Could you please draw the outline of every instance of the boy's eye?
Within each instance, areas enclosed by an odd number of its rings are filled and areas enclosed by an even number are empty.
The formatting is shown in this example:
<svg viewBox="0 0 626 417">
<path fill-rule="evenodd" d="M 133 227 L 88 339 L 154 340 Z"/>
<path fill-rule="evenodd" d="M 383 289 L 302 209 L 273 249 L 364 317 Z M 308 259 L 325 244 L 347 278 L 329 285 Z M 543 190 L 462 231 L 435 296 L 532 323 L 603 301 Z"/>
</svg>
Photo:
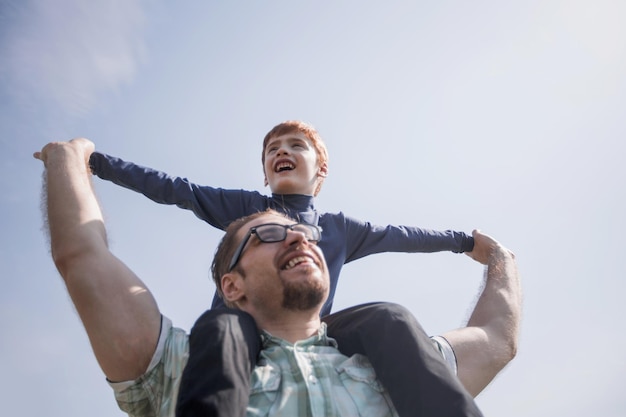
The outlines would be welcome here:
<svg viewBox="0 0 626 417">
<path fill-rule="evenodd" d="M 308 145 L 306 143 L 299 141 L 298 142 L 294 142 L 292 145 L 293 148 L 304 149 L 308 149 Z"/>
</svg>

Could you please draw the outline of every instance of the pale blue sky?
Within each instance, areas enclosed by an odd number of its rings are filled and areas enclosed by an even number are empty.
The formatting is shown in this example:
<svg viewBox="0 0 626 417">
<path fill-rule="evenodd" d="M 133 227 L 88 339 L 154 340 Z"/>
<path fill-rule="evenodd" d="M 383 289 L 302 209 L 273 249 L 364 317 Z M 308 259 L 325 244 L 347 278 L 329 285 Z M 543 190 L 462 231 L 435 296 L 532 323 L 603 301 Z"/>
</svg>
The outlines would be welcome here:
<svg viewBox="0 0 626 417">
<path fill-rule="evenodd" d="M 626 277 L 622 247 L 625 233 L 626 39 L 626 3 L 616 0 L 475 1 L 305 2 L 271 1 L 206 2 L 37 0 L 17 2 L 0 1 L 0 183 L 2 288 L 0 300 L 2 323 L 0 400 L 5 416 L 122 416 L 98 366 L 63 285 L 49 257 L 40 214 L 41 164 L 30 156 L 48 141 L 84 136 L 93 140 L 99 150 L 205 184 L 264 191 L 260 159 L 262 137 L 274 124 L 287 119 L 303 119 L 317 126 L 330 151 L 330 172 L 317 204 L 322 211 L 338 211 L 379 224 L 408 224 L 437 229 L 484 230 L 517 252 L 526 301 L 518 356 L 477 400 L 487 417 L 624 416 L 626 405 L 621 386 L 626 369 L 624 328 Z M 217 239 L 222 235 L 187 212 L 153 203 L 139 195 L 96 179 L 95 183 L 106 213 L 113 251 L 138 273 L 153 291 L 163 312 L 186 330 L 209 303 L 213 292 L 207 272 Z M 483 269 L 464 255 L 444 254 L 390 254 L 373 256 L 345 266 L 334 308 L 375 300 L 396 301 L 410 308 L 432 335 L 462 325 L 478 292 Z"/>
</svg>

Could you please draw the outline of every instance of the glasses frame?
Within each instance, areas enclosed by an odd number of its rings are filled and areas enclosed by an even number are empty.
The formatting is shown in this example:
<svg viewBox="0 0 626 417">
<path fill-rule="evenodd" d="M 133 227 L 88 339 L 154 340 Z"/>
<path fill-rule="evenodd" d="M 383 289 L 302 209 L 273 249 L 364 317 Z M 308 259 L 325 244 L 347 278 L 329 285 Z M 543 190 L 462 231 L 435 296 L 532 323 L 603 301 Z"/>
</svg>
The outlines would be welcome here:
<svg viewBox="0 0 626 417">
<path fill-rule="evenodd" d="M 321 238 L 322 229 L 316 225 L 305 223 L 296 223 L 288 225 L 277 223 L 267 223 L 251 227 L 235 251 L 232 257 L 228 268 L 228 272 L 231 272 L 233 268 L 237 265 L 243 253 L 244 249 L 250 238 L 254 233 L 261 243 L 275 243 L 284 241 L 287 237 L 287 230 L 299 232 L 295 228 L 304 226 L 310 230 L 315 237 L 311 239 L 307 238 L 307 241 L 312 242 L 318 242 Z M 281 239 L 271 240 L 263 239 L 256 230 L 265 226 L 278 226 L 283 228 L 283 235 Z"/>
</svg>

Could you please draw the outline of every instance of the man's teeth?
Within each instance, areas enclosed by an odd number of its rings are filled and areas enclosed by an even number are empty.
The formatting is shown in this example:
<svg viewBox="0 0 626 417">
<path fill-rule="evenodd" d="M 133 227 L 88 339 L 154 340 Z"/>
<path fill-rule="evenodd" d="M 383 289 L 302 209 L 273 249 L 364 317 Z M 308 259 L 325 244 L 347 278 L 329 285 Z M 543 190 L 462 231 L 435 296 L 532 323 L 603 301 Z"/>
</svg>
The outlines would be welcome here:
<svg viewBox="0 0 626 417">
<path fill-rule="evenodd" d="M 304 262 L 308 262 L 312 261 L 308 257 L 304 256 L 300 256 L 290 260 L 285 266 L 285 270 L 288 270 L 292 268 L 298 264 Z"/>
</svg>

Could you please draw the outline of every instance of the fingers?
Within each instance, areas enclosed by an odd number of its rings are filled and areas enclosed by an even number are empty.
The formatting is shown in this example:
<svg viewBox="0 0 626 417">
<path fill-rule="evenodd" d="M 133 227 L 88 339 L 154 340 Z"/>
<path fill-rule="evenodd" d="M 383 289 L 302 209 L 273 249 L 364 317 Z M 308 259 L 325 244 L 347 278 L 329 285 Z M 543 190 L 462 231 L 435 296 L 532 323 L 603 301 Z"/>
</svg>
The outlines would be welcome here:
<svg viewBox="0 0 626 417">
<path fill-rule="evenodd" d="M 94 143 L 89 140 L 85 138 L 75 138 L 65 142 L 51 142 L 47 144 L 39 151 L 33 152 L 33 157 L 40 160 L 46 164 L 48 153 L 53 149 L 65 147 L 73 148 L 77 151 L 82 152 L 86 161 L 88 161 L 91 154 L 95 149 Z"/>
<path fill-rule="evenodd" d="M 474 240 L 474 247 L 472 251 L 468 253 L 471 258 L 480 263 L 486 265 L 489 261 L 490 257 L 499 249 L 505 249 L 499 242 L 489 235 L 482 233 L 479 229 L 475 229 L 472 233 Z"/>
<path fill-rule="evenodd" d="M 49 149 L 53 144 L 54 146 L 54 142 L 46 144 L 40 151 L 33 152 L 33 156 L 34 158 L 39 160 L 43 162 L 45 167 L 47 158 L 47 153 Z"/>
<path fill-rule="evenodd" d="M 95 147 L 94 143 L 91 141 L 85 138 L 79 137 L 80 138 L 75 138 L 70 140 L 69 143 L 75 146 L 77 146 L 81 148 L 87 158 L 88 158 L 90 154 L 94 151 Z"/>
</svg>

